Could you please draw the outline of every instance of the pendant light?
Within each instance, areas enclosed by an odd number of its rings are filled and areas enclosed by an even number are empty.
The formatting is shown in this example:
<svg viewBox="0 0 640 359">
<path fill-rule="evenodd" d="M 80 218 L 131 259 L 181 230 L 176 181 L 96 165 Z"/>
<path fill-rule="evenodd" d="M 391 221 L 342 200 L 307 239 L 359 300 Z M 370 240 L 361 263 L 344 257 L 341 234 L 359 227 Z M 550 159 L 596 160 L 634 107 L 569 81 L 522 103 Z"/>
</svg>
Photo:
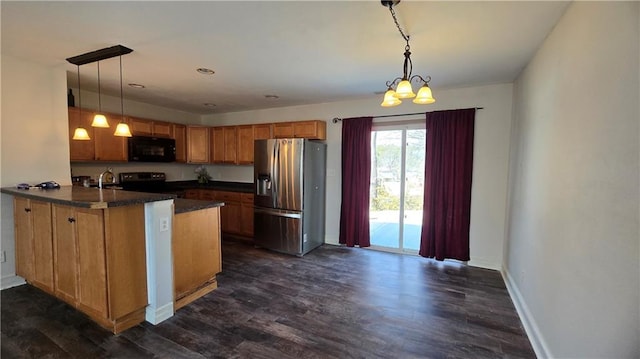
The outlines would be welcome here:
<svg viewBox="0 0 640 359">
<path fill-rule="evenodd" d="M 75 129 L 74 134 L 72 139 L 75 140 L 90 140 L 90 138 L 86 129 L 82 127 L 81 123 L 80 124 L 80 126 Z M 79 106 L 79 114 L 78 114 L 80 121 L 81 122 L 82 122 L 82 115 L 81 110 L 82 112 L 81 101 L 81 95 L 80 74 L 79 65 L 77 65 L 78 90 Z"/>
<path fill-rule="evenodd" d="M 120 62 L 120 86 L 121 108 L 121 122 L 117 126 L 114 135 L 122 137 L 132 137 L 128 124 L 125 121 L 124 115 L 123 94 L 122 68 L 122 61 L 121 56 L 119 56 Z"/>
<path fill-rule="evenodd" d="M 101 107 L 101 91 L 100 72 L 100 68 L 99 61 L 97 61 L 98 83 L 98 94 L 99 106 L 98 113 L 96 113 L 93 119 L 93 121 L 91 125 L 93 127 L 104 128 L 108 128 L 110 127 L 108 123 L 107 118 L 102 114 Z"/>
<path fill-rule="evenodd" d="M 397 28 L 406 43 L 404 55 L 403 76 L 386 82 L 387 90 L 385 93 L 383 101 L 381 104 L 382 107 L 391 107 L 401 104 L 401 99 L 414 98 L 413 102 L 417 104 L 430 104 L 435 102 L 429 84 L 431 80 L 430 76 L 423 77 L 419 75 L 412 75 L 412 65 L 410 47 L 409 41 L 410 37 L 404 33 L 398 22 L 393 6 L 398 4 L 401 0 L 395 0 L 391 1 L 385 0 L 380 0 L 383 6 L 388 7 Z M 411 82 L 415 80 L 423 84 L 416 95 L 413 91 Z M 397 89 L 392 89 L 395 84 Z"/>
</svg>

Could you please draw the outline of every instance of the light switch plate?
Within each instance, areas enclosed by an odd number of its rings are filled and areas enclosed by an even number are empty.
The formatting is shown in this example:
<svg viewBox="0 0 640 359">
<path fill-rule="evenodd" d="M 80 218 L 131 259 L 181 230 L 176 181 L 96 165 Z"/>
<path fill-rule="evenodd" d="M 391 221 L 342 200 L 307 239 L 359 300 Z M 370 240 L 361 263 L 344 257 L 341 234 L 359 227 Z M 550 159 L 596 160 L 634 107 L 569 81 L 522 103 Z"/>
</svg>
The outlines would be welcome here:
<svg viewBox="0 0 640 359">
<path fill-rule="evenodd" d="M 167 217 L 164 217 L 160 218 L 160 230 L 161 232 L 168 231 L 169 229 L 169 218 Z"/>
</svg>

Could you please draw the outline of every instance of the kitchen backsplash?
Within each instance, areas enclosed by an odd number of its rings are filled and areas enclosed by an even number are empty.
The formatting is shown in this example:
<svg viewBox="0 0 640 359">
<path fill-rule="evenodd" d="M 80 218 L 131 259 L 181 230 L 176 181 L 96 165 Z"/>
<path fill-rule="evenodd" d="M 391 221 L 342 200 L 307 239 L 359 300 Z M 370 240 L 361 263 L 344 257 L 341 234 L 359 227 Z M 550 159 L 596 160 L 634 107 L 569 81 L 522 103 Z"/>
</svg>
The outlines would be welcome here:
<svg viewBox="0 0 640 359">
<path fill-rule="evenodd" d="M 160 163 L 71 163 L 72 176 L 90 176 L 95 180 L 106 168 L 110 167 L 116 176 L 121 172 L 164 172 L 168 181 L 177 181 L 196 180 L 196 176 L 195 169 L 201 165 L 193 164 Z M 253 183 L 253 166 L 221 165 L 204 165 L 213 180 L 220 181 Z"/>
</svg>

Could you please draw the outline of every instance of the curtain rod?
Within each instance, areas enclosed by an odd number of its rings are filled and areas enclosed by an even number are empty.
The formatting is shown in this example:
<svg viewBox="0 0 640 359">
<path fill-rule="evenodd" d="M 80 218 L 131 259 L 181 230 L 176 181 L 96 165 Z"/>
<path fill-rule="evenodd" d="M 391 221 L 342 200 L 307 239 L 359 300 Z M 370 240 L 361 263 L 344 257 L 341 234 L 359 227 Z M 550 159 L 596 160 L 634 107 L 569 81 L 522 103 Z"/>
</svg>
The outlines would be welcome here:
<svg viewBox="0 0 640 359">
<path fill-rule="evenodd" d="M 397 117 L 402 116 L 418 115 L 427 113 L 429 112 L 417 112 L 413 113 L 395 114 L 388 115 L 374 116 L 372 117 L 374 118 Z M 341 118 L 336 117 L 331 120 L 334 124 L 344 120 Z M 484 109 L 483 107 L 474 107 L 474 109 L 479 110 Z M 453 109 L 456 110 L 461 110 L 459 109 Z M 449 110 L 444 110 L 447 111 L 451 111 Z M 436 112 L 434 111 L 429 111 L 432 112 Z"/>
</svg>

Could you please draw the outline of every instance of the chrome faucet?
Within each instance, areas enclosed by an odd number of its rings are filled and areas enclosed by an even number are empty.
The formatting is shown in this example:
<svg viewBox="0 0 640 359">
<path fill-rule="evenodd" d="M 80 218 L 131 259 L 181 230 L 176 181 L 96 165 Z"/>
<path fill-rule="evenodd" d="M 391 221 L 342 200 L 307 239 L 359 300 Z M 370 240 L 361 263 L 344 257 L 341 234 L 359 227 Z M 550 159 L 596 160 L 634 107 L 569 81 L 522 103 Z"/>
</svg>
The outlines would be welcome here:
<svg viewBox="0 0 640 359">
<path fill-rule="evenodd" d="M 98 187 L 101 189 L 103 188 L 104 180 L 104 176 L 107 175 L 107 179 L 106 177 L 107 182 L 114 183 L 115 177 L 112 171 L 112 168 L 107 168 L 106 170 L 99 175 Z"/>
</svg>

